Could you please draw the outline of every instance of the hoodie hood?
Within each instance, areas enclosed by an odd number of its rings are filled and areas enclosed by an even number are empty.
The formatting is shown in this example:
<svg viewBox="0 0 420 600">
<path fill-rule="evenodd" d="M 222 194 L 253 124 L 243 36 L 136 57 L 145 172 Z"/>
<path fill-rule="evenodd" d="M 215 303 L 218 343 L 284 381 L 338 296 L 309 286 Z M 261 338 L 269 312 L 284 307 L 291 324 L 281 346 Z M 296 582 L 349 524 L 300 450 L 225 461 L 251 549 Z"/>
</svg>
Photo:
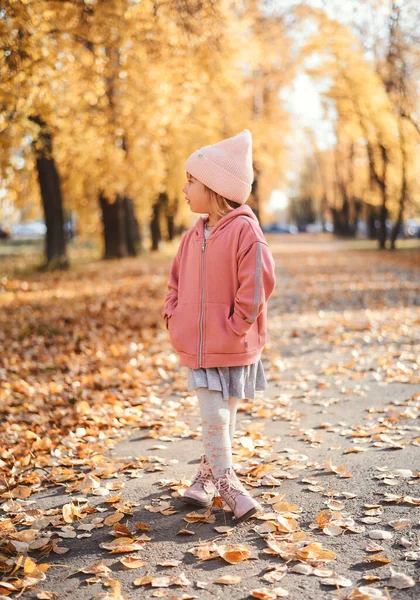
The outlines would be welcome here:
<svg viewBox="0 0 420 600">
<path fill-rule="evenodd" d="M 231 223 L 235 219 L 239 217 L 244 217 L 252 221 L 260 228 L 259 222 L 255 214 L 247 204 L 245 204 L 229 212 L 217 221 L 211 232 L 211 237 L 215 238 L 215 235 L 221 231 Z M 193 227 L 197 235 L 204 236 L 204 226 L 210 217 L 207 215 L 202 215 Z"/>
</svg>

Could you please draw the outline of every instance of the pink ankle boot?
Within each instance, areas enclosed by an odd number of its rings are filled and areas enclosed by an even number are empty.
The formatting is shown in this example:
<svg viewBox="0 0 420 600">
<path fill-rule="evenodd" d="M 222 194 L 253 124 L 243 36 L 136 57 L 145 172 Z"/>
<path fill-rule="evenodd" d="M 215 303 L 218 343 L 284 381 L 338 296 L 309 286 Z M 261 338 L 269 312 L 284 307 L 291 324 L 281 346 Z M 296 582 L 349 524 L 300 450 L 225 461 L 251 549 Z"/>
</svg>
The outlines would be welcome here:
<svg viewBox="0 0 420 600">
<path fill-rule="evenodd" d="M 235 524 L 238 524 L 251 517 L 263 507 L 254 499 L 244 487 L 238 478 L 233 467 L 224 470 L 222 475 L 212 480 L 221 497 L 229 506 L 233 510 L 235 519 Z"/>
<path fill-rule="evenodd" d="M 211 505 L 216 492 L 216 490 L 212 480 L 213 476 L 210 466 L 205 455 L 202 455 L 198 471 L 194 478 L 190 487 L 185 492 L 181 499 L 183 501 L 189 504 L 193 504 L 202 507 L 207 507 Z"/>
</svg>

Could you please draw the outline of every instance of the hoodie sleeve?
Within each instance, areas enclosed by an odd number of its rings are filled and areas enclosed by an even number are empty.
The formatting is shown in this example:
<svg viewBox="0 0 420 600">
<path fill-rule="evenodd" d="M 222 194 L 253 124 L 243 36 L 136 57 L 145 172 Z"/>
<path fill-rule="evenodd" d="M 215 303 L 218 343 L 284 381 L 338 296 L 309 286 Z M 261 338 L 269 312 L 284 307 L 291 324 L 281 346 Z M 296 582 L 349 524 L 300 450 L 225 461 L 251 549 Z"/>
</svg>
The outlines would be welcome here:
<svg viewBox="0 0 420 600">
<path fill-rule="evenodd" d="M 164 308 L 161 316 L 165 319 L 170 318 L 178 303 L 178 285 L 180 261 L 183 248 L 186 236 L 184 235 L 171 266 L 169 278 L 167 285 L 168 291 L 164 301 Z M 167 326 L 167 319 L 166 321 L 166 328 Z"/>
<path fill-rule="evenodd" d="M 236 294 L 233 314 L 229 317 L 228 322 L 232 330 L 238 335 L 242 335 L 246 334 L 252 324 L 257 318 L 262 311 L 273 291 L 276 283 L 275 274 L 275 263 L 269 247 L 266 243 L 259 241 L 255 241 L 242 252 L 238 259 L 238 276 L 239 286 Z"/>
</svg>

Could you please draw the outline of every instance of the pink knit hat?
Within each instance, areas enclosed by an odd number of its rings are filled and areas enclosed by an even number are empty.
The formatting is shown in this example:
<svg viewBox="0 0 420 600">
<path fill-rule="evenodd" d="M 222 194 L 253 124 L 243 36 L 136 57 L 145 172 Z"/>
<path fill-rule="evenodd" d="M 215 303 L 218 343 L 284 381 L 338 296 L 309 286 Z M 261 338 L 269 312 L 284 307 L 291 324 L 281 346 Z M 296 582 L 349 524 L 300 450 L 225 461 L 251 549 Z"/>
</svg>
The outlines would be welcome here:
<svg viewBox="0 0 420 600">
<path fill-rule="evenodd" d="M 252 139 L 251 132 L 246 129 L 237 135 L 212 145 L 205 146 L 191 154 L 185 164 L 185 170 L 202 183 L 217 193 L 228 199 L 244 205 L 251 194 L 251 185 L 253 181 L 252 152 Z"/>
</svg>

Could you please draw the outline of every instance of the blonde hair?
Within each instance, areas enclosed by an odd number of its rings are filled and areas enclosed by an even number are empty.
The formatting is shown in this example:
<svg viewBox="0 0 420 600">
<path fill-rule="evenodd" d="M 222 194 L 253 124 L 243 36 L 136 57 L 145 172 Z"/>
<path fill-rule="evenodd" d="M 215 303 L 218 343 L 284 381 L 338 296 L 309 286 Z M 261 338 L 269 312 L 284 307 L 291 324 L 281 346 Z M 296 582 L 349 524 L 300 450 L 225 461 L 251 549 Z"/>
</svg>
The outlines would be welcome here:
<svg viewBox="0 0 420 600">
<path fill-rule="evenodd" d="M 216 213 L 220 217 L 222 217 L 229 212 L 241 206 L 239 203 L 230 200 L 224 197 L 212 190 L 206 186 L 204 186 L 209 193 L 210 201 Z"/>
</svg>

